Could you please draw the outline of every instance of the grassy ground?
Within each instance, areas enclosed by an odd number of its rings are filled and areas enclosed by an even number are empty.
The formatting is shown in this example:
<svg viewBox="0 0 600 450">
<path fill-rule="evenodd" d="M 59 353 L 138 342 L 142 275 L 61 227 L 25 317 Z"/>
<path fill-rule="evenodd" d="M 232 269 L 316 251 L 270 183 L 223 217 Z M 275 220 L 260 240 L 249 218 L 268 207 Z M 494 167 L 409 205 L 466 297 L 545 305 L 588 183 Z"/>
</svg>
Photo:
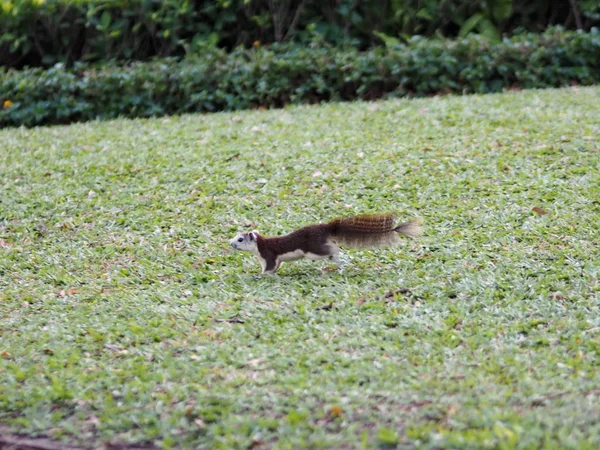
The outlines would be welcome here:
<svg viewBox="0 0 600 450">
<path fill-rule="evenodd" d="M 292 108 L 281 111 L 252 112 L 0 131 L 0 422 L 6 431 L 82 444 L 122 443 L 205 448 L 541 448 L 598 448 L 600 444 L 600 162 L 599 88 L 591 88 Z M 344 272 L 323 272 L 323 262 L 303 261 L 284 265 L 276 277 L 252 278 L 261 269 L 252 255 L 232 252 L 227 241 L 239 231 L 255 227 L 265 234 L 278 234 L 306 224 L 348 214 L 389 211 L 425 220 L 426 236 L 393 249 L 348 252 L 352 259 Z"/>
</svg>

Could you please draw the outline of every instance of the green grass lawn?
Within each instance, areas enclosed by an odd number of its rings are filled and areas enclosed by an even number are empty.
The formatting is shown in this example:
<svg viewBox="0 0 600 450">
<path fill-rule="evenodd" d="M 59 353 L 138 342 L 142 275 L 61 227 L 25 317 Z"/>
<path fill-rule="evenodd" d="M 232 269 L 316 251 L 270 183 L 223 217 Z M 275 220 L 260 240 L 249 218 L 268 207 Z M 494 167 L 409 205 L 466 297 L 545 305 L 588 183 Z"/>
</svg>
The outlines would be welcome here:
<svg viewBox="0 0 600 450">
<path fill-rule="evenodd" d="M 473 96 L 300 107 L 279 110 L 90 123 L 73 126 L 0 130 L 0 430 L 90 446 L 125 443 L 188 448 L 553 448 L 594 449 L 600 447 L 600 87 Z M 237 232 L 256 228 L 265 235 L 281 234 L 304 225 L 346 214 L 397 212 L 400 219 L 422 218 L 426 236 L 390 249 L 346 252 L 351 258 L 346 270 L 326 272 L 327 263 L 308 261 L 284 264 L 276 276 L 254 278 L 261 268 L 254 255 L 234 252 L 227 243 Z"/>
</svg>

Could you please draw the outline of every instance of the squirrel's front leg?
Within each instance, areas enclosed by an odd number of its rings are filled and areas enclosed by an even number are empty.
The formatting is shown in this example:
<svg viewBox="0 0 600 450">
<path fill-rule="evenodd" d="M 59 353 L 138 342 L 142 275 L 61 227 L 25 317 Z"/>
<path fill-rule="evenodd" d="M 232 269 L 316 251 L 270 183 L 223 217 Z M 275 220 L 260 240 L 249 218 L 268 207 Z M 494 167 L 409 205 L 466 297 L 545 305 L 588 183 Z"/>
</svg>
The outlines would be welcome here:
<svg viewBox="0 0 600 450">
<path fill-rule="evenodd" d="M 259 256 L 262 268 L 262 274 L 274 274 L 280 266 L 281 262 L 277 261 L 278 260 L 274 257 L 262 258 L 263 257 Z"/>
</svg>

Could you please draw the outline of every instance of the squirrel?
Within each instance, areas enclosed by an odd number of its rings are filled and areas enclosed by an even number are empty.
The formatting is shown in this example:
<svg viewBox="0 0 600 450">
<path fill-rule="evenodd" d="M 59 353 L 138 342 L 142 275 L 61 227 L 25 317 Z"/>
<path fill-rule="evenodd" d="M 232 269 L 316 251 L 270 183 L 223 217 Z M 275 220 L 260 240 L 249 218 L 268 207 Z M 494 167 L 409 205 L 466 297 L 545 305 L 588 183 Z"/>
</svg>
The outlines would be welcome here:
<svg viewBox="0 0 600 450">
<path fill-rule="evenodd" d="M 359 248 L 381 247 L 395 244 L 399 242 L 398 233 L 413 238 L 422 235 L 422 225 L 417 221 L 411 221 L 395 225 L 396 219 L 393 214 L 379 214 L 337 218 L 327 223 L 314 224 L 303 227 L 286 235 L 278 237 L 263 237 L 255 230 L 237 235 L 230 241 L 230 245 L 236 250 L 252 252 L 257 255 L 261 264 L 263 274 L 273 274 L 278 270 L 282 262 L 307 258 L 312 260 L 329 259 L 336 265 L 340 266 L 340 249 L 338 245 Z"/>
</svg>

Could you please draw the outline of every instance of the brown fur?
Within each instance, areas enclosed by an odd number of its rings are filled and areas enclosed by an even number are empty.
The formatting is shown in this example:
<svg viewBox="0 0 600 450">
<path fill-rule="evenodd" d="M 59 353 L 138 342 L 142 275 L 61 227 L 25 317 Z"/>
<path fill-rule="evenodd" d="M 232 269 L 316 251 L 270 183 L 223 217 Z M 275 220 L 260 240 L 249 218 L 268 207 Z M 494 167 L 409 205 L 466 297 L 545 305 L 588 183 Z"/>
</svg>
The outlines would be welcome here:
<svg viewBox="0 0 600 450">
<path fill-rule="evenodd" d="M 286 235 L 279 237 L 270 237 L 268 238 L 257 235 L 257 246 L 261 257 L 267 261 L 267 266 L 266 270 L 272 270 L 275 266 L 275 261 L 278 255 L 294 251 L 298 249 L 318 255 L 330 255 L 328 243 L 329 230 L 325 223 L 306 226 Z"/>
<path fill-rule="evenodd" d="M 391 214 L 383 214 L 381 215 L 368 215 L 340 218 L 335 219 L 325 224 L 317 224 L 306 226 L 286 235 L 279 237 L 264 237 L 257 234 L 256 238 L 259 254 L 266 262 L 265 271 L 274 271 L 278 268 L 277 257 L 300 249 L 304 252 L 325 257 L 339 253 L 338 245 L 359 248 L 388 246 L 399 242 L 398 233 L 411 237 L 417 237 L 421 235 L 421 225 L 415 221 L 406 222 L 396 226 L 395 216 Z"/>
<path fill-rule="evenodd" d="M 405 222 L 395 227 L 395 216 L 391 214 L 382 214 L 380 215 L 366 215 L 334 219 L 327 224 L 330 228 L 330 233 L 335 242 L 345 246 L 362 248 L 369 247 L 381 247 L 395 244 L 399 242 L 398 233 L 411 237 L 417 237 L 422 234 L 421 227 L 419 223 L 415 221 Z"/>
</svg>

